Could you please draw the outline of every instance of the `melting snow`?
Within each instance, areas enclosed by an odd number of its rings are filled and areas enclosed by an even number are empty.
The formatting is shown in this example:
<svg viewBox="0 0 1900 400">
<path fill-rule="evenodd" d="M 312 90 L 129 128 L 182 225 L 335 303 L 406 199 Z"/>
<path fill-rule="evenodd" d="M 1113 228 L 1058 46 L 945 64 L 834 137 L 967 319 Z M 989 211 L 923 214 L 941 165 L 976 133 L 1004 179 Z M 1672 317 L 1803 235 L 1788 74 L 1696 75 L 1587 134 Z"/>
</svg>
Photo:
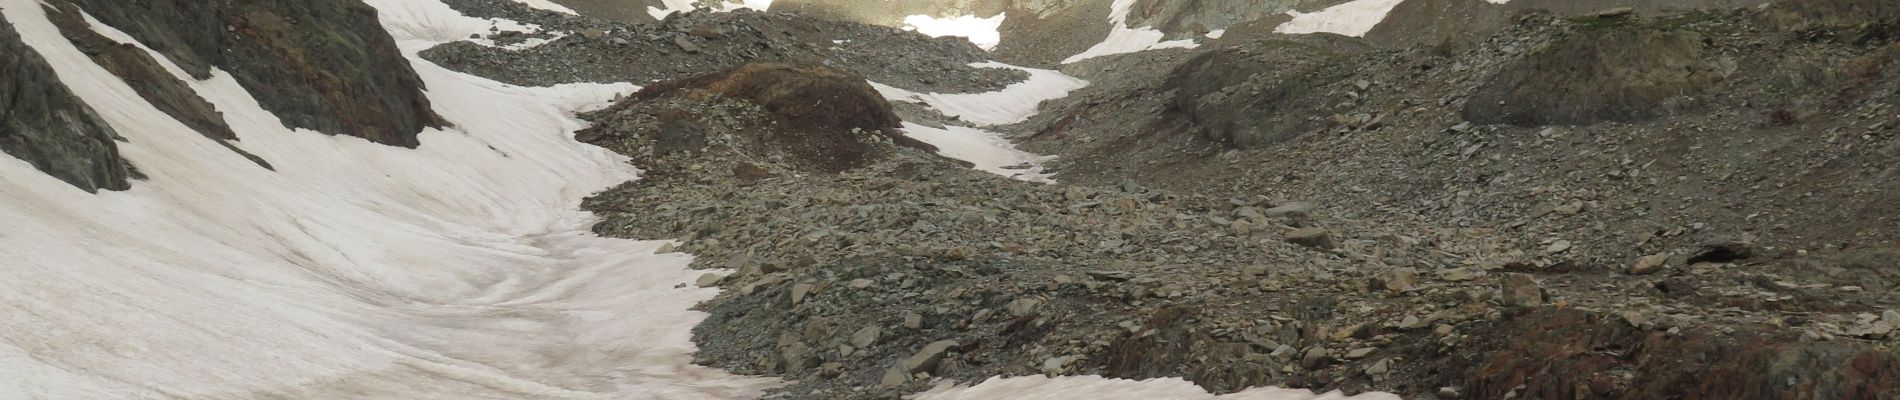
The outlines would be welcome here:
<svg viewBox="0 0 1900 400">
<path fill-rule="evenodd" d="M 905 28 L 932 37 L 956 36 L 965 38 L 983 50 L 993 50 L 999 44 L 1001 39 L 999 30 L 1007 15 L 1000 13 L 990 18 L 981 18 L 971 15 L 948 18 L 936 18 L 925 15 L 912 15 L 905 18 Z"/>
<path fill-rule="evenodd" d="M 1133 28 L 1127 27 L 1126 19 L 1137 0 L 1116 0 L 1112 5 L 1110 17 L 1111 29 L 1109 36 L 1102 42 L 1081 53 L 1064 60 L 1063 64 L 1073 63 L 1092 58 L 1110 55 L 1130 53 L 1149 50 L 1172 48 L 1198 48 L 1198 43 L 1191 39 L 1164 41 L 1165 33 L 1149 27 Z"/>
<path fill-rule="evenodd" d="M 1088 82 L 1065 75 L 1058 71 L 1020 67 L 994 62 L 970 64 L 979 68 L 1000 68 L 1021 70 L 1029 73 L 1029 78 L 998 91 L 985 93 L 956 94 L 920 93 L 870 82 L 888 100 L 921 102 L 944 114 L 981 126 L 1007 125 L 1024 121 L 1035 114 L 1041 101 L 1063 98 L 1073 91 L 1087 86 Z M 1028 181 L 1049 183 L 1053 181 L 1041 164 L 1054 158 L 1021 151 L 999 133 L 976 128 L 949 126 L 941 129 L 907 122 L 904 129 L 912 137 L 939 147 L 939 154 L 970 162 L 979 170 Z"/>
<path fill-rule="evenodd" d="M 1044 101 L 1066 97 L 1070 92 L 1086 87 L 1089 83 L 1052 70 L 1026 68 L 994 62 L 970 64 L 979 68 L 997 68 L 1021 70 L 1030 73 L 1029 79 L 1010 85 L 999 91 L 986 93 L 954 94 L 919 93 L 872 82 L 873 86 L 886 98 L 895 101 L 913 101 L 924 102 L 946 115 L 953 116 L 982 126 L 1003 125 L 1025 121 L 1036 113 L 1038 105 Z"/>
<path fill-rule="evenodd" d="M 550 0 L 513 0 L 533 8 L 570 14 L 578 14 L 569 8 L 556 3 Z"/>
<path fill-rule="evenodd" d="M 1289 34 L 1330 33 L 1356 37 L 1364 35 L 1385 19 L 1388 13 L 1404 0 L 1357 0 L 1310 13 L 1303 13 L 1288 10 L 1287 14 L 1293 16 L 1292 20 L 1275 28 L 1275 32 Z M 1486 0 L 1500 4 L 1504 0 Z"/>
<path fill-rule="evenodd" d="M 648 7 L 647 13 L 655 19 L 663 19 L 674 13 L 692 11 L 697 7 L 698 0 L 660 0 L 663 7 Z M 738 2 L 724 2 L 710 9 L 716 12 L 729 12 L 744 8 L 760 11 L 768 11 L 773 1 L 769 0 L 742 0 Z"/>
</svg>

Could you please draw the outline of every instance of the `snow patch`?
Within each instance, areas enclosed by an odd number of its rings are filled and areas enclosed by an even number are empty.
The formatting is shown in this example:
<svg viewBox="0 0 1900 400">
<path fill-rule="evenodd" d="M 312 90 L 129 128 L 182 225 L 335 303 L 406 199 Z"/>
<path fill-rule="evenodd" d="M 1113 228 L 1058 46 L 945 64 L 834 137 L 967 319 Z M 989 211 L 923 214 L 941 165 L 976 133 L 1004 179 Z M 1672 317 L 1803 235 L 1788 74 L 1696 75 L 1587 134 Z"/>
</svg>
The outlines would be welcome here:
<svg viewBox="0 0 1900 400">
<path fill-rule="evenodd" d="M 1225 28 L 1220 30 L 1214 30 L 1209 32 L 1205 34 L 1205 37 L 1212 39 L 1218 39 L 1223 38 L 1226 32 Z"/>
<path fill-rule="evenodd" d="M 974 386 L 943 386 L 919 395 L 916 400 L 990 400 L 994 399 L 1033 400 L 1081 399 L 1102 400 L 1138 400 L 1159 399 L 1182 400 L 1401 400 L 1398 396 L 1385 393 L 1367 393 L 1355 396 L 1346 396 L 1339 392 L 1316 394 L 1302 389 L 1257 388 L 1226 395 L 1216 396 L 1185 380 L 1174 378 L 1139 381 L 1088 376 L 1057 377 L 1029 376 L 1010 378 L 993 378 Z"/>
<path fill-rule="evenodd" d="M 903 129 L 909 137 L 937 146 L 940 155 L 972 163 L 975 169 L 1024 181 L 1047 183 L 1053 183 L 1052 175 L 1045 172 L 1042 163 L 1053 160 L 1055 156 L 1038 155 L 1017 149 L 1009 140 L 994 132 L 973 128 L 954 126 L 937 128 L 906 122 Z"/>
<path fill-rule="evenodd" d="M 578 15 L 575 11 L 569 8 L 553 2 L 549 0 L 514 0 L 515 2 L 523 4 L 533 8 L 564 13 L 574 15 Z"/>
<path fill-rule="evenodd" d="M 692 11 L 699 7 L 698 0 L 661 0 L 663 7 L 648 7 L 647 11 L 650 16 L 657 20 L 662 20 L 673 13 Z M 707 9 L 717 12 L 729 12 L 741 9 L 751 9 L 759 11 L 768 11 L 773 1 L 769 0 L 743 0 L 738 2 L 724 2 Z"/>
<path fill-rule="evenodd" d="M 980 126 L 1006 125 L 1024 121 L 1035 114 L 1041 102 L 1065 97 L 1071 92 L 1087 86 L 1089 82 L 1069 76 L 1054 70 L 1027 68 L 995 62 L 970 64 L 974 67 L 1013 69 L 1028 72 L 1030 76 L 1027 80 L 1010 85 L 999 91 L 984 93 L 958 94 L 919 93 L 874 82 L 870 83 L 886 98 L 895 101 L 909 101 L 922 102 L 935 108 L 944 115 L 957 117 Z"/>
<path fill-rule="evenodd" d="M 970 64 L 974 67 L 1014 69 L 1029 72 L 1030 78 L 994 92 L 965 94 L 919 93 L 873 82 L 869 82 L 882 96 L 892 101 L 922 102 L 943 114 L 980 126 L 1005 125 L 1024 121 L 1037 113 L 1040 102 L 1064 97 L 1073 91 L 1086 87 L 1089 83 L 1052 70 L 1026 68 L 995 62 Z M 939 154 L 972 163 L 976 169 L 1025 181 L 1049 183 L 1055 182 L 1041 164 L 1055 158 L 1019 151 L 1004 135 L 984 129 L 956 126 L 937 128 L 906 122 L 905 130 L 909 136 L 939 147 Z"/>
<path fill-rule="evenodd" d="M 286 128 L 226 72 L 213 70 L 212 79 L 186 82 L 221 112 L 243 141 L 232 143 L 271 162 L 277 171 L 264 170 L 160 111 L 62 37 L 34 0 L 0 0 L 0 12 L 55 69 L 60 80 L 124 136 L 121 154 L 149 177 L 123 192 L 85 193 L 8 156 L 0 160 L 0 294 L 0 398 L 66 399 L 283 398 L 464 399 L 755 398 L 776 380 L 739 377 L 691 364 L 690 329 L 705 316 L 688 308 L 716 292 L 686 285 L 703 272 L 687 269 L 690 256 L 654 254 L 661 242 L 605 239 L 588 233 L 594 218 L 578 209 L 581 197 L 637 176 L 624 157 L 571 140 L 582 124 L 570 115 L 636 89 L 628 84 L 521 88 L 448 71 L 414 56 L 421 49 L 487 29 L 491 22 L 464 17 L 430 0 L 370 0 L 427 86 L 435 109 L 456 127 L 424 132 L 417 150 L 386 146 L 355 138 Z"/>
<path fill-rule="evenodd" d="M 1130 28 L 1126 24 L 1127 17 L 1137 0 L 1116 0 L 1112 5 L 1110 17 L 1111 29 L 1110 33 L 1104 41 L 1079 54 L 1070 57 L 1061 63 L 1068 64 L 1103 56 L 1169 48 L 1195 48 L 1200 45 L 1191 39 L 1163 41 L 1166 34 L 1150 27 Z"/>
<path fill-rule="evenodd" d="M 911 30 L 932 37 L 956 36 L 965 38 L 983 50 L 993 50 L 1001 41 L 1000 28 L 1007 15 L 1001 13 L 988 18 L 980 18 L 973 15 L 969 15 L 947 18 L 937 18 L 926 15 L 913 15 L 906 17 L 904 29 Z"/>
<path fill-rule="evenodd" d="M 1331 33 L 1356 37 L 1364 35 L 1385 19 L 1392 9 L 1405 0 L 1356 0 L 1311 13 L 1287 12 L 1293 19 L 1275 28 L 1275 33 L 1294 34 Z M 1501 0 L 1486 0 L 1499 4 Z"/>
</svg>

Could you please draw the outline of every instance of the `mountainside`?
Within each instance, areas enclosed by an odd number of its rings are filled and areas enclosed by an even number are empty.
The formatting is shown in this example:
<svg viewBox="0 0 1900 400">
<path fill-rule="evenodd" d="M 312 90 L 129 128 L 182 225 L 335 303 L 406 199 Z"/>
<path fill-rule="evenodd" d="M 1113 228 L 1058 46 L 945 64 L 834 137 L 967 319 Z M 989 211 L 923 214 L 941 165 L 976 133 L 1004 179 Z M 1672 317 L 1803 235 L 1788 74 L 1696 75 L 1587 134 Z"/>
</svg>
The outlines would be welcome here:
<svg viewBox="0 0 1900 400">
<path fill-rule="evenodd" d="M 775 399 L 1900 399 L 1900 168 L 1900 4 L 1887 0 L 209 0 L 0 0 L 0 153 L 0 315 L 0 398 Z"/>
</svg>

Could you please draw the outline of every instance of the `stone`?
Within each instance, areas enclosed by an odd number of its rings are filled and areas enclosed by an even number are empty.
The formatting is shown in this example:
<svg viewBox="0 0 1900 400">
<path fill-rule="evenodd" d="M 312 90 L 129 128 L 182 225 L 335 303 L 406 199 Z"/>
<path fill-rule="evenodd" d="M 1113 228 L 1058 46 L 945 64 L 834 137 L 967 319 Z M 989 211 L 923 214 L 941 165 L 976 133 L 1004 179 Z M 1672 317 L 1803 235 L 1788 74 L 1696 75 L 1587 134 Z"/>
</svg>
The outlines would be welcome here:
<svg viewBox="0 0 1900 400">
<path fill-rule="evenodd" d="M 857 348 L 868 348 L 876 343 L 881 338 L 882 332 L 881 328 L 876 326 L 868 326 L 855 332 L 850 338 L 850 344 Z"/>
<path fill-rule="evenodd" d="M 717 273 L 705 273 L 696 280 L 696 285 L 699 287 L 712 287 L 717 285 L 724 280 L 725 276 Z"/>
<path fill-rule="evenodd" d="M 1534 307 L 1543 305 L 1547 301 L 1548 295 L 1540 283 L 1531 275 L 1519 273 L 1506 273 L 1502 277 L 1500 285 L 1500 297 L 1505 305 L 1516 307 Z"/>
<path fill-rule="evenodd" d="M 815 355 L 808 346 L 801 342 L 795 341 L 791 341 L 780 347 L 781 365 L 784 372 L 794 374 L 801 372 L 816 365 L 819 359 Z"/>
<path fill-rule="evenodd" d="M 1392 292 L 1402 292 L 1415 287 L 1418 279 L 1418 273 L 1416 269 L 1412 268 L 1390 268 L 1374 276 L 1371 283 L 1374 288 L 1386 290 Z"/>
<path fill-rule="evenodd" d="M 794 306 L 801 304 L 805 298 L 815 289 L 815 285 L 804 283 L 793 284 L 791 291 L 791 299 Z"/>
<path fill-rule="evenodd" d="M 1390 359 L 1383 359 L 1366 368 L 1365 372 L 1369 375 L 1374 376 L 1382 376 L 1389 372 L 1389 363 Z"/>
<path fill-rule="evenodd" d="M 1641 257 L 1629 265 L 1625 272 L 1630 275 L 1648 275 L 1659 271 L 1664 267 L 1671 256 L 1670 254 L 1658 254 Z"/>
<path fill-rule="evenodd" d="M 657 249 L 655 253 L 658 254 L 669 254 L 677 252 L 676 245 L 672 242 L 667 242 Z"/>
<path fill-rule="evenodd" d="M 1450 282 L 1462 282 L 1475 280 L 1485 276 L 1486 272 L 1480 268 L 1468 267 L 1458 268 L 1450 269 L 1439 272 L 1439 277 L 1444 280 Z"/>
<path fill-rule="evenodd" d="M 818 374 L 821 378 L 828 379 L 835 378 L 842 375 L 844 368 L 844 364 L 837 362 L 828 362 L 820 365 Z"/>
<path fill-rule="evenodd" d="M 1301 366 L 1309 370 L 1316 370 L 1329 364 L 1331 360 L 1331 356 L 1326 348 L 1315 346 L 1304 352 L 1301 359 Z"/>
<path fill-rule="evenodd" d="M 865 289 L 870 287 L 874 285 L 875 281 L 868 279 L 854 279 L 849 283 L 849 287 L 856 289 Z"/>
<path fill-rule="evenodd" d="M 1345 356 L 1346 359 L 1353 360 L 1364 358 L 1377 350 L 1377 348 L 1358 348 L 1349 350 Z"/>
<path fill-rule="evenodd" d="M 1316 206 L 1310 203 L 1298 202 L 1292 202 L 1265 210 L 1261 213 L 1268 217 L 1279 218 L 1302 218 L 1309 217 L 1316 210 Z"/>
<path fill-rule="evenodd" d="M 1046 360 L 1042 363 L 1042 370 L 1045 374 L 1053 376 L 1057 375 L 1061 375 L 1067 371 L 1068 363 L 1075 357 L 1071 356 L 1063 356 L 1061 357 L 1053 357 Z"/>
<path fill-rule="evenodd" d="M 1026 316 L 1032 314 L 1042 304 L 1041 300 L 1031 297 L 1023 297 L 1015 300 L 1009 303 L 1006 307 L 1010 314 L 1019 317 Z"/>
<path fill-rule="evenodd" d="M 1286 233 L 1285 240 L 1291 243 L 1319 249 L 1331 249 L 1336 248 L 1330 233 L 1327 230 L 1319 228 L 1302 228 Z"/>
<path fill-rule="evenodd" d="M 903 370 L 909 373 L 933 373 L 949 351 L 959 346 L 958 342 L 950 340 L 940 340 L 926 345 L 916 353 L 903 361 Z"/>
<path fill-rule="evenodd" d="M 1295 355 L 1298 351 L 1298 350 L 1289 345 L 1282 344 L 1274 349 L 1269 355 L 1270 356 L 1282 360 L 1289 359 Z"/>
<path fill-rule="evenodd" d="M 1557 240 L 1548 245 L 1545 251 L 1548 254 L 1558 254 L 1566 252 L 1572 249 L 1573 243 L 1567 240 Z"/>
<path fill-rule="evenodd" d="M 1418 329 L 1426 326 L 1426 322 L 1415 315 L 1407 315 L 1399 322 L 1398 327 L 1401 329 Z"/>
<path fill-rule="evenodd" d="M 909 382 L 910 378 L 910 373 L 906 372 L 901 366 L 894 366 L 886 370 L 880 380 L 879 386 L 883 388 L 894 388 L 902 386 Z"/>
<path fill-rule="evenodd" d="M 905 328 L 913 330 L 920 330 L 923 326 L 922 316 L 917 313 L 905 313 L 902 324 Z"/>
<path fill-rule="evenodd" d="M 690 54 L 695 54 L 699 53 L 700 49 L 699 47 L 691 42 L 686 35 L 675 35 L 673 40 L 675 45 L 684 51 Z"/>
</svg>

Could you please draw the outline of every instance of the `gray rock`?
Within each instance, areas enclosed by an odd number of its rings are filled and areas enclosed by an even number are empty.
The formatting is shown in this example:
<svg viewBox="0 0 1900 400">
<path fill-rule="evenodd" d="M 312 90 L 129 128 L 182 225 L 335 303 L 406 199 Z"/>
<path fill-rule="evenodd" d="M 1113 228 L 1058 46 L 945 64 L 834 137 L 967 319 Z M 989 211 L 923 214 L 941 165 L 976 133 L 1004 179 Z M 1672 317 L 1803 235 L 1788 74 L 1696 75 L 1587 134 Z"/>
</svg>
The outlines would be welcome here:
<svg viewBox="0 0 1900 400">
<path fill-rule="evenodd" d="M 1042 365 L 1042 370 L 1045 374 L 1053 376 L 1056 375 L 1061 375 L 1067 372 L 1068 363 L 1075 357 L 1071 356 L 1063 356 L 1061 357 L 1053 357 L 1044 361 Z"/>
<path fill-rule="evenodd" d="M 701 49 L 696 45 L 684 34 L 676 34 L 673 39 L 675 46 L 690 54 L 695 54 L 699 53 Z"/>
<path fill-rule="evenodd" d="M 1301 359 L 1301 366 L 1309 370 L 1315 370 L 1326 366 L 1331 360 L 1331 355 L 1329 351 L 1323 347 L 1315 346 L 1305 351 Z"/>
<path fill-rule="evenodd" d="M 1302 228 L 1286 233 L 1285 238 L 1288 242 L 1308 247 L 1320 249 L 1332 249 L 1336 246 L 1331 235 L 1327 230 L 1319 228 Z"/>
<path fill-rule="evenodd" d="M 915 330 L 919 330 L 923 328 L 923 319 L 921 315 L 917 313 L 906 313 L 903 317 L 903 326 L 908 329 Z"/>
<path fill-rule="evenodd" d="M 919 351 L 903 361 L 903 369 L 909 373 L 934 373 L 940 362 L 950 350 L 959 346 L 958 342 L 950 340 L 942 340 L 927 344 Z"/>
<path fill-rule="evenodd" d="M 1374 276 L 1372 283 L 1375 288 L 1386 290 L 1392 292 L 1400 292 L 1408 290 L 1416 286 L 1418 278 L 1418 273 L 1416 269 L 1407 267 L 1409 268 L 1392 268 L 1384 271 Z"/>
<path fill-rule="evenodd" d="M 828 379 L 835 378 L 842 375 L 845 367 L 844 364 L 837 362 L 826 362 L 820 366 L 818 374 L 821 378 Z"/>
<path fill-rule="evenodd" d="M 1035 312 L 1038 307 L 1042 304 L 1041 300 L 1031 297 L 1019 298 L 1009 303 L 1006 307 L 1011 314 L 1018 317 L 1030 315 Z"/>
<path fill-rule="evenodd" d="M 1262 212 L 1266 217 L 1282 218 L 1300 218 L 1309 217 L 1317 207 L 1311 203 L 1297 202 L 1293 202 L 1271 208 Z"/>
<path fill-rule="evenodd" d="M 893 366 L 885 371 L 879 382 L 879 386 L 883 388 L 893 388 L 902 386 L 910 381 L 910 373 L 906 372 L 904 368 L 900 366 Z"/>
<path fill-rule="evenodd" d="M 804 283 L 793 284 L 791 291 L 791 301 L 794 306 L 801 304 L 806 297 L 815 289 L 815 285 Z"/>
<path fill-rule="evenodd" d="M 1440 271 L 1438 276 L 1443 280 L 1451 282 L 1461 282 L 1475 280 L 1486 275 L 1486 272 L 1480 268 L 1466 267 L 1464 268 L 1457 268 Z"/>
<path fill-rule="evenodd" d="M 1658 254 L 1648 256 L 1640 257 L 1629 265 L 1625 272 L 1631 275 L 1648 275 L 1660 271 L 1666 264 L 1672 255 L 1669 254 Z"/>
<path fill-rule="evenodd" d="M 705 273 L 696 280 L 696 285 L 699 287 L 708 287 L 717 286 L 720 282 L 724 280 L 725 276 L 717 273 Z"/>
<path fill-rule="evenodd" d="M 1548 295 L 1542 285 L 1531 275 L 1519 273 L 1508 273 L 1503 275 L 1500 285 L 1500 297 L 1505 305 L 1517 307 L 1534 307 L 1543 305 L 1548 300 Z"/>
<path fill-rule="evenodd" d="M 876 343 L 881 338 L 882 332 L 881 328 L 876 326 L 868 326 L 857 331 L 850 337 L 850 344 L 857 348 L 868 348 Z"/>
<path fill-rule="evenodd" d="M 1569 251 L 1573 246 L 1572 242 L 1565 240 L 1558 240 L 1553 242 L 1546 248 L 1545 252 L 1548 254 L 1560 254 Z"/>
</svg>

